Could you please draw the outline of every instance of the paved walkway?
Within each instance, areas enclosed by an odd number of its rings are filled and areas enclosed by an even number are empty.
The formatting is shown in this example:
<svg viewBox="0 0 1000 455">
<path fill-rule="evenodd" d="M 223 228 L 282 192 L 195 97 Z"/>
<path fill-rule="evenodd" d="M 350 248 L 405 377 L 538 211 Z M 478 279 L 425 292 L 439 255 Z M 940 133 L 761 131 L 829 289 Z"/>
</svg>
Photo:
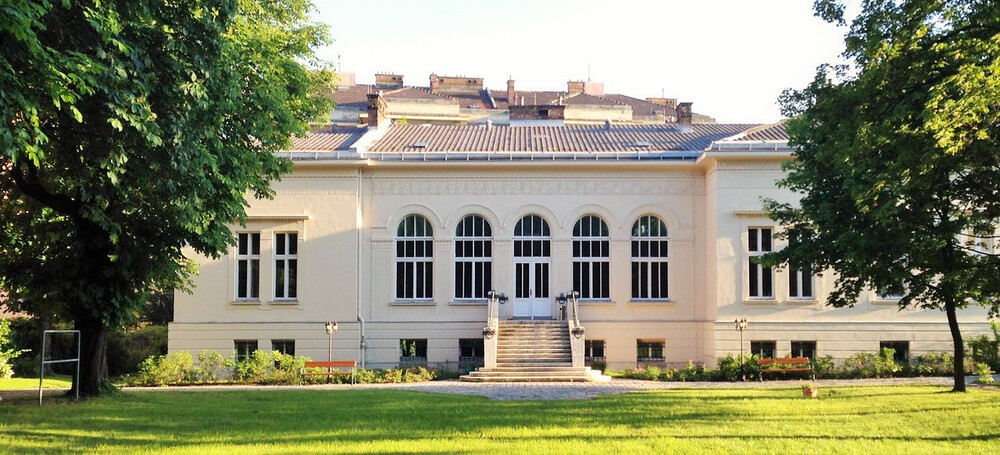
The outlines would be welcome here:
<svg viewBox="0 0 1000 455">
<path fill-rule="evenodd" d="M 843 380 L 740 382 L 668 382 L 616 379 L 606 383 L 562 383 L 554 382 L 532 383 L 475 383 L 450 380 L 403 384 L 331 384 L 288 386 L 220 385 L 145 388 L 125 387 L 125 391 L 171 392 L 178 391 L 290 390 L 338 391 L 343 390 L 398 390 L 434 393 L 479 396 L 494 400 L 585 400 L 604 395 L 650 390 L 706 388 L 753 389 L 780 388 L 796 388 L 808 381 L 820 387 L 901 385 L 929 385 L 950 386 L 953 379 L 945 377 L 928 378 L 906 378 Z M 38 394 L 34 391 L 10 391 L 0 392 L 4 396 L 20 395 L 26 393 Z M 977 376 L 968 376 L 965 381 L 973 387 L 978 387 L 974 382 Z M 46 389 L 46 394 L 51 394 L 61 389 Z"/>
</svg>

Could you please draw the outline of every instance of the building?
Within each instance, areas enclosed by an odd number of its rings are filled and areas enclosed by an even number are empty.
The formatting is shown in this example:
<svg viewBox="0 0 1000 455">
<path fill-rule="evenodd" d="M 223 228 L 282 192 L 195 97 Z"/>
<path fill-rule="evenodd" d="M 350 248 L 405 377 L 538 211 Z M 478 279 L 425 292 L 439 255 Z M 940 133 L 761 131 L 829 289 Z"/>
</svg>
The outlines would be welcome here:
<svg viewBox="0 0 1000 455">
<path fill-rule="evenodd" d="M 606 94 L 602 82 L 567 81 L 566 91 L 543 91 L 517 90 L 513 79 L 507 81 L 506 90 L 490 90 L 485 87 L 483 78 L 474 77 L 429 75 L 427 86 L 406 86 L 402 75 L 385 73 L 375 74 L 375 84 L 357 84 L 354 73 L 341 73 L 338 89 L 331 95 L 336 106 L 331 118 L 335 126 L 350 127 L 368 123 L 367 113 L 368 95 L 380 91 L 386 103 L 386 116 L 392 120 L 404 120 L 408 123 L 449 124 L 507 124 L 511 115 L 511 106 L 565 106 L 564 120 L 568 124 L 603 124 L 606 120 L 618 124 L 658 124 L 677 122 L 676 98 L 651 98 L 641 99 L 619 94 Z M 694 123 L 715 123 L 714 118 L 693 112 L 692 118 Z"/>
<path fill-rule="evenodd" d="M 783 163 L 792 158 L 783 125 L 694 124 L 689 103 L 676 104 L 677 123 L 568 125 L 548 116 L 504 125 L 400 125 L 388 120 L 385 101 L 376 93 L 366 95 L 369 125 L 310 134 L 283 154 L 294 161 L 294 172 L 274 184 L 275 199 L 249 201 L 247 226 L 234 228 L 239 243 L 220 259 L 195 257 L 201 266 L 193 294 L 177 294 L 169 336 L 169 351 L 209 349 L 244 354 L 255 349 L 275 349 L 316 358 L 327 357 L 326 320 L 340 323 L 333 340 L 335 358 L 357 359 L 368 367 L 387 367 L 410 361 L 444 366 L 495 361 L 488 312 L 495 308 L 498 319 L 562 319 L 573 307 L 560 305 L 559 294 L 580 292 L 578 323 L 586 329 L 572 344 L 573 361 L 602 362 L 613 368 L 650 364 L 684 365 L 690 362 L 713 364 L 718 357 L 742 350 L 734 319 L 749 319 L 744 348 L 768 356 L 845 356 L 890 345 L 904 356 L 952 349 L 945 317 L 940 311 L 897 310 L 896 298 L 872 292 L 851 308 L 827 308 L 823 297 L 834 285 L 830 274 L 764 268 L 750 262 L 751 257 L 782 246 L 773 236 L 775 227 L 762 210 L 761 197 L 791 202 L 795 196 L 775 186 Z M 962 328 L 969 334 L 988 330 L 984 309 L 961 311 Z M 487 304 L 491 289 L 510 297 L 506 304 Z"/>
</svg>

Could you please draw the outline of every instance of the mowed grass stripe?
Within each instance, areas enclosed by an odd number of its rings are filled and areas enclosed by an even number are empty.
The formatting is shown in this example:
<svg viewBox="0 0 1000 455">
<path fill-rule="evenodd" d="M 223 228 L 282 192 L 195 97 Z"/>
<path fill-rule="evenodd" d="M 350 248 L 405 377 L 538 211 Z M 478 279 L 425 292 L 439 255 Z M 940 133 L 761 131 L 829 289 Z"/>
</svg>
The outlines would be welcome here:
<svg viewBox="0 0 1000 455">
<path fill-rule="evenodd" d="M 66 402 L 43 406 L 0 404 L 0 453 L 60 452 L 65 453 L 299 453 L 567 453 L 682 453 L 701 452 L 732 453 L 996 453 L 1000 448 L 1000 393 L 997 389 L 973 390 L 965 394 L 951 394 L 946 387 L 921 386 L 823 388 L 819 400 L 802 399 L 799 389 L 691 389 L 642 392 L 601 397 L 590 401 L 491 401 L 475 397 L 381 390 L 357 391 L 292 391 L 130 392 L 77 404 Z"/>
</svg>

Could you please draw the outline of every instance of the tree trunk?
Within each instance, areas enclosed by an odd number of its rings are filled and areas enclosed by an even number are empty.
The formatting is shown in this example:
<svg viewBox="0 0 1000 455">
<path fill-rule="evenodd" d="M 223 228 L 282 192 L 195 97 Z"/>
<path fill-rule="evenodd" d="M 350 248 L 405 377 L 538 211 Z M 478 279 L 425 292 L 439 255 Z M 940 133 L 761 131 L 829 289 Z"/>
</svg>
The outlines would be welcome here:
<svg viewBox="0 0 1000 455">
<path fill-rule="evenodd" d="M 957 319 L 956 308 L 954 297 L 950 297 L 945 303 L 945 307 L 949 326 L 952 335 L 954 346 L 954 358 L 953 371 L 954 383 L 953 392 L 966 392 L 964 368 L 964 344 Z"/>
<path fill-rule="evenodd" d="M 102 384 L 107 377 L 107 348 L 108 329 L 100 319 L 77 314 L 75 328 L 81 332 L 80 359 L 80 373 L 79 382 L 75 379 L 70 394 L 74 394 L 78 388 L 81 396 L 96 396 L 100 394 Z"/>
</svg>

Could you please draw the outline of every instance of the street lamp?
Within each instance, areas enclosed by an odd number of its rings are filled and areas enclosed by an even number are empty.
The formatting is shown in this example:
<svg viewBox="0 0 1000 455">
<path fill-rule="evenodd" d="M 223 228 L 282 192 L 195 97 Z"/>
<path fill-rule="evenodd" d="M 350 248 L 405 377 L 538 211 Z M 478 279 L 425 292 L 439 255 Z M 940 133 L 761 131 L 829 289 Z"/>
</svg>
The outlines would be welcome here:
<svg viewBox="0 0 1000 455">
<path fill-rule="evenodd" d="M 326 322 L 325 327 L 326 332 L 329 338 L 329 343 L 328 360 L 332 362 L 333 339 L 333 335 L 339 328 L 338 322 Z"/>
<path fill-rule="evenodd" d="M 742 381 L 746 381 L 744 366 L 744 353 L 743 332 L 747 329 L 748 323 L 747 319 L 745 318 L 735 320 L 734 324 L 736 328 L 740 334 L 740 375 Z"/>
</svg>

